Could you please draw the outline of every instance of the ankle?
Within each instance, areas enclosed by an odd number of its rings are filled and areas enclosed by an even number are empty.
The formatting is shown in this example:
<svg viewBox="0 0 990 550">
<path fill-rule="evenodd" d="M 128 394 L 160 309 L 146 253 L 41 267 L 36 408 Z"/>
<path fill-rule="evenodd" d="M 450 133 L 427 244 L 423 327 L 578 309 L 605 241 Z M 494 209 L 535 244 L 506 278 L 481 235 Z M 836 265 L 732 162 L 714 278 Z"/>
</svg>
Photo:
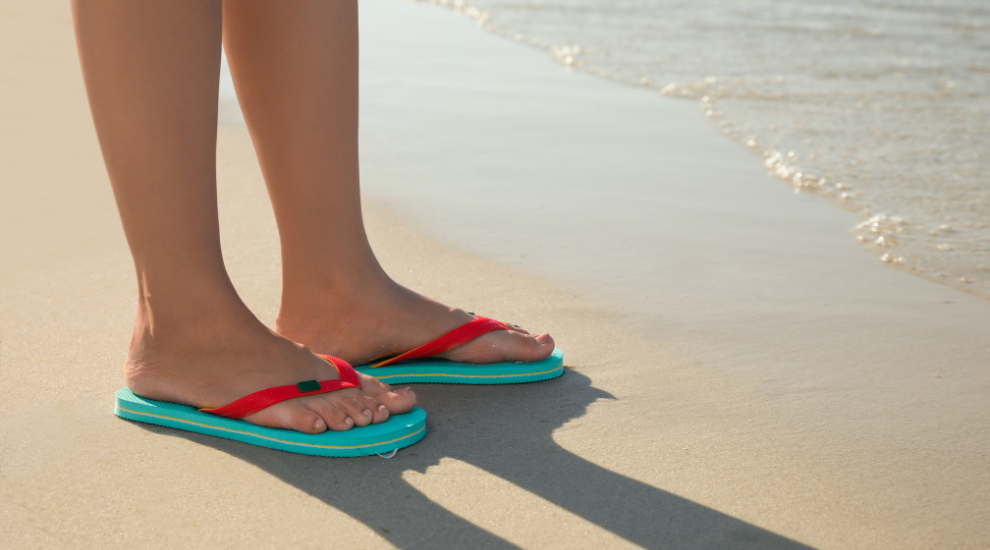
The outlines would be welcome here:
<svg viewBox="0 0 990 550">
<path fill-rule="evenodd" d="M 183 293 L 151 293 L 143 290 L 140 296 L 134 329 L 131 341 L 131 350 L 158 348 L 169 344 L 185 342 L 191 343 L 220 339 L 232 333 L 256 330 L 264 328 L 232 289 L 198 287 L 192 285 Z"/>
<path fill-rule="evenodd" d="M 366 270 L 358 276 L 332 276 L 317 280 L 301 281 L 297 279 L 284 279 L 279 312 L 276 318 L 276 324 L 317 322 L 329 316 L 334 317 L 358 309 L 366 309 L 376 303 L 387 303 L 393 289 L 398 287 L 381 268 Z"/>
</svg>

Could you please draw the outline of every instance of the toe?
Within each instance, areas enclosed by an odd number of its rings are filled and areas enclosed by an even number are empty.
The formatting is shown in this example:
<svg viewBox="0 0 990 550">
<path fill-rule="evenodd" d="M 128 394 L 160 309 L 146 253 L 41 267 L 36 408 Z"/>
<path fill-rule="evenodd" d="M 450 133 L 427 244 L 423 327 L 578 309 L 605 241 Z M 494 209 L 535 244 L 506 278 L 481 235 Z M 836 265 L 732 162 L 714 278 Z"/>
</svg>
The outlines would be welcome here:
<svg viewBox="0 0 990 550">
<path fill-rule="evenodd" d="M 366 426 L 372 423 L 373 419 L 373 412 L 360 400 L 363 394 L 358 390 L 354 388 L 336 391 L 329 394 L 328 399 L 338 408 L 353 420 L 356 426 Z"/>
<path fill-rule="evenodd" d="M 327 427 L 333 431 L 346 431 L 354 427 L 354 421 L 346 414 L 329 401 L 322 395 L 312 397 L 306 401 L 305 406 L 311 410 L 323 419 Z"/>
<path fill-rule="evenodd" d="M 536 336 L 534 339 L 538 344 L 536 356 L 540 359 L 544 359 L 552 354 L 555 348 L 555 342 L 549 333 L 545 333 Z"/>
<path fill-rule="evenodd" d="M 386 421 L 390 415 L 390 413 L 384 405 L 375 398 L 363 393 L 357 398 L 366 408 L 372 412 L 372 423 L 380 423 Z"/>
<path fill-rule="evenodd" d="M 538 361 L 544 359 L 550 355 L 554 348 L 554 342 L 552 338 L 547 332 L 536 336 L 530 335 L 514 335 L 513 341 L 505 350 L 505 359 L 509 360 L 529 362 Z"/>
<path fill-rule="evenodd" d="M 314 434 L 325 432 L 328 425 L 322 417 L 308 408 L 298 399 L 293 399 L 272 406 L 244 417 L 243 420 L 255 424 L 275 428 L 290 429 L 305 433 Z"/>
<path fill-rule="evenodd" d="M 380 404 L 384 405 L 390 414 L 402 414 L 410 411 L 415 406 L 416 400 L 416 394 L 409 388 L 393 389 L 391 386 L 368 375 L 360 374 L 361 384 L 361 391 L 377 400 Z"/>
<path fill-rule="evenodd" d="M 405 387 L 397 390 L 390 390 L 382 394 L 379 394 L 376 398 L 389 410 L 390 414 L 401 414 L 406 413 L 412 410 L 416 403 L 416 396 L 410 387 Z"/>
</svg>

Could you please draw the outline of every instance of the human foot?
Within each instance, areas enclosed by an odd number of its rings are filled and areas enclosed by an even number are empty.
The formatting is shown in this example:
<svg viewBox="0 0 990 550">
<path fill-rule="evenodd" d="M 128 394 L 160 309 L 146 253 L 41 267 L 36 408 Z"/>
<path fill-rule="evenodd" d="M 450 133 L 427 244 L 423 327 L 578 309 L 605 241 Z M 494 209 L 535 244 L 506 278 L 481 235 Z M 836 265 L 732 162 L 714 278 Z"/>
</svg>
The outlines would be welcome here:
<svg viewBox="0 0 990 550">
<path fill-rule="evenodd" d="M 301 292 L 297 289 L 283 291 L 282 306 L 275 322 L 275 331 L 318 353 L 337 356 L 356 366 L 406 352 L 475 319 L 474 315 L 433 301 L 401 286 L 383 274 L 346 289 Z M 554 351 L 554 341 L 549 334 L 533 335 L 522 329 L 510 325 L 510 330 L 498 330 L 490 332 L 437 356 L 452 361 L 479 364 L 514 361 L 530 362 L 545 359 Z"/>
<path fill-rule="evenodd" d="M 193 320 L 172 328 L 162 328 L 149 322 L 146 316 L 139 315 L 125 365 L 125 379 L 129 388 L 136 394 L 153 400 L 187 404 L 199 408 L 217 408 L 258 390 L 308 380 L 328 380 L 340 378 L 334 367 L 302 346 L 269 330 L 248 312 Z M 263 426 L 290 429 L 313 434 L 328 430 L 341 431 L 387 420 L 390 415 L 408 412 L 415 405 L 415 394 L 408 388 L 393 391 L 389 386 L 369 376 L 358 374 L 361 387 L 296 398 L 276 404 L 243 418 L 247 422 Z"/>
</svg>

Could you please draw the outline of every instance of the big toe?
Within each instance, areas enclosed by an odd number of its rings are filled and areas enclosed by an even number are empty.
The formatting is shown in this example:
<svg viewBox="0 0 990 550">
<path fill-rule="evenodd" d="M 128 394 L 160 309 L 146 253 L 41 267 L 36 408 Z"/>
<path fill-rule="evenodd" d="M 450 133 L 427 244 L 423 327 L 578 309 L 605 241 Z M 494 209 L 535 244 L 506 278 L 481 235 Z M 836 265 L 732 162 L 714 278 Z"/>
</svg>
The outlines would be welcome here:
<svg viewBox="0 0 990 550">
<path fill-rule="evenodd" d="M 534 336 L 526 335 L 531 338 L 533 343 L 527 344 L 523 353 L 529 358 L 523 359 L 516 359 L 524 361 L 537 361 L 545 359 L 550 356 L 555 348 L 555 342 L 549 333 L 545 333 Z"/>
<path fill-rule="evenodd" d="M 540 359 L 544 359 L 554 352 L 555 346 L 555 341 L 549 333 L 544 333 L 536 336 L 534 339 L 539 345 L 537 348 L 537 355 L 540 356 Z"/>
<path fill-rule="evenodd" d="M 551 336 L 547 333 L 537 335 L 512 331 L 500 331 L 487 334 L 478 340 L 488 337 L 489 342 L 479 342 L 478 351 L 486 350 L 492 355 L 486 360 L 490 361 L 508 361 L 529 362 L 538 361 L 546 358 L 553 352 L 554 342 Z"/>
</svg>

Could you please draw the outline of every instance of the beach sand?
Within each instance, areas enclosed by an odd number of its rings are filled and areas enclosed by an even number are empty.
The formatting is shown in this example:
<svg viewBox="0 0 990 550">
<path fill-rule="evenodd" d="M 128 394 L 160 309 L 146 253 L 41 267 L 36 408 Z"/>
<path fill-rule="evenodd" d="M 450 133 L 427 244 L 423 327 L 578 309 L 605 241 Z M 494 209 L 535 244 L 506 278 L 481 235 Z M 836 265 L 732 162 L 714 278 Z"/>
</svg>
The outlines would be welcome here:
<svg viewBox="0 0 990 550">
<path fill-rule="evenodd" d="M 120 420 L 111 414 L 135 307 L 132 268 L 86 105 L 67 6 L 60 2 L 0 3 L 0 172 L 3 177 L 0 336 L 0 548 L 144 547 L 453 548 L 473 547 L 822 548 L 986 548 L 990 543 L 990 403 L 990 303 L 883 266 L 847 236 L 852 216 L 823 201 L 794 195 L 764 174 L 758 161 L 707 127 L 691 105 L 563 71 L 543 55 L 487 34 L 452 12 L 398 0 L 362 3 L 362 146 L 366 217 L 374 248 L 395 279 L 447 303 L 554 334 L 571 369 L 554 382 L 504 387 L 415 386 L 429 420 L 427 439 L 389 459 L 319 459 Z M 256 160 L 243 126 L 222 125 L 218 141 L 218 178 L 225 259 L 239 293 L 264 322 L 271 323 L 278 305 L 279 263 L 276 230 Z M 662 191 L 643 200 L 650 184 Z"/>
</svg>

